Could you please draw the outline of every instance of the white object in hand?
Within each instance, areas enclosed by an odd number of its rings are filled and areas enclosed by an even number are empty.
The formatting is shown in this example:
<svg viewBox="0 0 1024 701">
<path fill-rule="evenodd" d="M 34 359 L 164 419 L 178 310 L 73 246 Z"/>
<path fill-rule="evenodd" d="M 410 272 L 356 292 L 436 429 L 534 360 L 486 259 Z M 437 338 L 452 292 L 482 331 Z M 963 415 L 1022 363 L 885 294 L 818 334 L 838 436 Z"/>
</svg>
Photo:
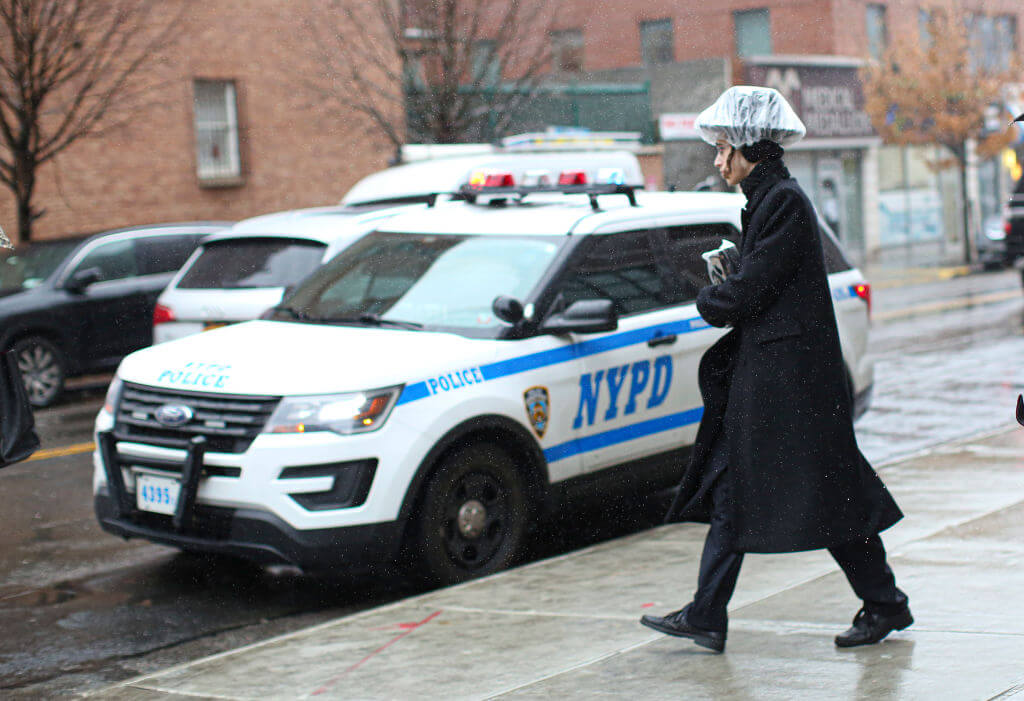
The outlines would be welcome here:
<svg viewBox="0 0 1024 701">
<path fill-rule="evenodd" d="M 13 245 L 0 227 L 0 249 L 7 248 L 13 248 Z"/>
<path fill-rule="evenodd" d="M 721 244 L 718 248 L 702 253 L 702 257 L 706 263 L 710 280 L 714 284 L 718 284 L 724 281 L 726 277 L 736 272 L 738 267 L 739 254 L 734 244 L 727 240 L 723 239 Z"/>
</svg>

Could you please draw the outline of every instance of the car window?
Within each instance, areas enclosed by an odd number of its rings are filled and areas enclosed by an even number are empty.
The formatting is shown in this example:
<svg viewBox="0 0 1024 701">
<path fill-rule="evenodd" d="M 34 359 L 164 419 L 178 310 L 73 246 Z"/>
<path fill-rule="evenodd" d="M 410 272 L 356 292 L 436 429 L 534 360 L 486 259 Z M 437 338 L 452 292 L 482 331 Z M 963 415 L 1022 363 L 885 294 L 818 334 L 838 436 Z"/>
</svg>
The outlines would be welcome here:
<svg viewBox="0 0 1024 701">
<path fill-rule="evenodd" d="M 819 226 L 821 230 L 821 236 L 824 256 L 827 274 L 837 273 L 851 269 L 852 265 L 847 258 L 842 249 L 835 235 L 823 218 L 819 217 Z"/>
<path fill-rule="evenodd" d="M 136 276 L 138 272 L 135 254 L 134 239 L 123 239 L 99 244 L 87 253 L 85 257 L 79 262 L 72 274 L 92 268 L 98 269 L 100 274 L 99 281 L 107 281 L 123 279 Z"/>
<path fill-rule="evenodd" d="M 136 239 L 136 246 L 137 264 L 140 275 L 144 275 L 168 273 L 176 271 L 182 266 L 198 245 L 204 235 L 161 235 Z"/>
<path fill-rule="evenodd" d="M 364 315 L 378 315 L 383 321 L 412 322 L 422 325 L 475 333 L 497 330 L 508 325 L 494 317 L 492 309 L 493 300 L 501 294 L 526 300 L 550 266 L 563 240 L 545 236 L 448 235 L 376 232 L 362 239 L 315 273 L 288 299 L 287 304 L 312 320 L 344 322 L 357 320 Z"/>
<path fill-rule="evenodd" d="M 13 249 L 0 249 L 0 292 L 21 289 L 28 289 L 39 285 L 53 274 L 64 261 L 80 244 L 80 240 L 68 240 L 49 242 L 33 243 Z"/>
<path fill-rule="evenodd" d="M 178 289 L 240 289 L 286 287 L 303 279 L 319 266 L 325 247 L 321 243 L 297 239 L 275 238 L 241 238 L 220 240 L 205 244 L 201 253 L 185 273 L 177 285 Z"/>
<path fill-rule="evenodd" d="M 1017 181 L 1015 188 L 1013 193 L 1019 195 L 1024 194 L 1024 176 Z"/>
<path fill-rule="evenodd" d="M 740 246 L 740 233 L 729 223 L 709 223 L 704 224 L 667 227 L 666 232 L 667 258 L 673 277 L 672 291 L 676 302 L 689 302 L 695 299 L 700 289 L 710 283 L 707 272 L 707 265 L 701 256 L 702 253 L 719 247 L 724 239 Z"/>
<path fill-rule="evenodd" d="M 619 315 L 638 313 L 670 305 L 673 299 L 657 262 L 650 231 L 636 231 L 594 236 L 584 244 L 587 248 L 583 258 L 575 268 L 568 271 L 560 285 L 556 301 L 564 308 L 579 300 L 602 299 L 612 300 Z"/>
</svg>

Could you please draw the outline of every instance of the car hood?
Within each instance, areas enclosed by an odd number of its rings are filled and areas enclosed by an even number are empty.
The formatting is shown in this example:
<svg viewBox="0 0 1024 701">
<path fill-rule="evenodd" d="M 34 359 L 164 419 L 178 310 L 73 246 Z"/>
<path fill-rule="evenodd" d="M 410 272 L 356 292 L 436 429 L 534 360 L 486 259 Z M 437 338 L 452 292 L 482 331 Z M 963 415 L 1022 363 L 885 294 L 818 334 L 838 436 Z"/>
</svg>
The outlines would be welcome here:
<svg viewBox="0 0 1024 701">
<path fill-rule="evenodd" d="M 125 381 L 162 388 L 213 393 L 269 396 L 326 394 L 382 387 L 423 380 L 454 369 L 469 368 L 493 360 L 496 353 L 494 340 L 472 339 L 448 333 L 262 321 L 252 321 L 176 340 L 133 353 L 123 360 L 117 375 Z"/>
</svg>

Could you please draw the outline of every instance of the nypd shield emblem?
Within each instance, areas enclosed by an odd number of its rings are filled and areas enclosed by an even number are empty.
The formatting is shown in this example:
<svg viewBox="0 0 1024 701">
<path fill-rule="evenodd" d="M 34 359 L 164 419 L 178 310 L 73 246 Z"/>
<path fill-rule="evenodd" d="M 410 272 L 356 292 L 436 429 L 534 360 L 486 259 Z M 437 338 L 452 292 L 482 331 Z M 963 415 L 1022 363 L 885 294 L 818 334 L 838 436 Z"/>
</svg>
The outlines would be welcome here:
<svg viewBox="0 0 1024 701">
<path fill-rule="evenodd" d="M 549 397 L 548 390 L 544 387 L 539 386 L 528 389 L 524 394 L 524 400 L 528 419 L 533 427 L 539 438 L 542 438 L 548 425 L 549 415 Z"/>
</svg>

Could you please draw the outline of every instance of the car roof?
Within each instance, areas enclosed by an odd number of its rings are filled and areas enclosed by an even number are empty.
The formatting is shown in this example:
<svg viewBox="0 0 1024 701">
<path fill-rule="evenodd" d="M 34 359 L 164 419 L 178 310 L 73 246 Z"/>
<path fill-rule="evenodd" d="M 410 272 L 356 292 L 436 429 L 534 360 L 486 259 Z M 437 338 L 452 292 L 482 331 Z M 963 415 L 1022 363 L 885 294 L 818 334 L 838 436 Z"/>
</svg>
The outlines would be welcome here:
<svg viewBox="0 0 1024 701">
<path fill-rule="evenodd" d="M 532 195 L 519 203 L 497 206 L 485 203 L 447 202 L 409 214 L 400 214 L 382 223 L 378 230 L 390 232 L 443 234 L 491 234 L 580 235 L 626 229 L 633 223 L 669 218 L 678 224 L 690 219 L 696 222 L 715 220 L 738 224 L 745 198 L 740 194 L 701 192 L 636 192 L 637 206 L 633 208 L 624 195 L 602 195 L 598 198 L 599 210 L 593 210 L 587 195 Z"/>
<path fill-rule="evenodd" d="M 507 171 L 519 174 L 534 169 L 553 171 L 582 170 L 593 171 L 603 168 L 620 169 L 625 183 L 642 186 L 644 181 L 637 157 L 632 153 L 625 151 L 570 151 L 543 153 L 495 153 L 433 159 L 389 168 L 366 176 L 352 187 L 342 200 L 343 205 L 427 195 L 434 193 L 452 193 L 468 183 L 472 174 L 477 171 Z"/>
<path fill-rule="evenodd" d="M 328 244 L 347 231 L 348 226 L 370 222 L 392 216 L 397 208 L 422 209 L 425 204 L 400 205 L 338 206 L 311 208 L 277 212 L 253 217 L 239 222 L 229 229 L 210 237 L 205 243 L 237 238 L 293 238 Z"/>
<path fill-rule="evenodd" d="M 136 233 L 141 234 L 164 234 L 168 235 L 186 233 L 201 233 L 218 231 L 231 226 L 233 222 L 223 221 L 188 221 L 184 222 L 174 222 L 132 226 L 108 230 L 81 237 L 73 237 L 84 242 L 110 236 Z"/>
</svg>

